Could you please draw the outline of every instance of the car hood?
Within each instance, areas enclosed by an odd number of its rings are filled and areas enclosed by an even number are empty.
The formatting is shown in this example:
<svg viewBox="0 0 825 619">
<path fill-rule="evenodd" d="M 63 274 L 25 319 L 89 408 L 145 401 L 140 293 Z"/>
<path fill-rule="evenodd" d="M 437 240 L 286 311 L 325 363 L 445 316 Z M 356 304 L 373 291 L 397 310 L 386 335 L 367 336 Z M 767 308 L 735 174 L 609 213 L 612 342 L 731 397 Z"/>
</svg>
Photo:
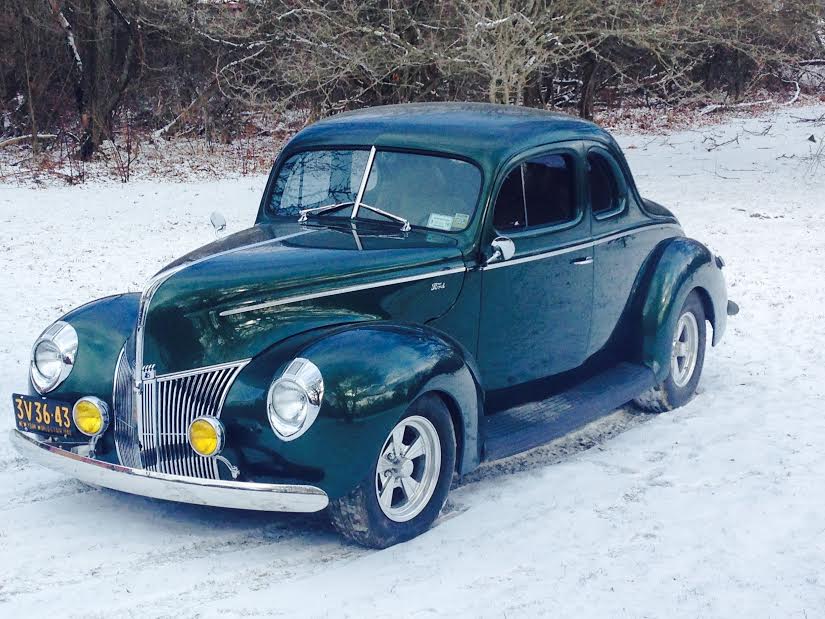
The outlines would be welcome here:
<svg viewBox="0 0 825 619">
<path fill-rule="evenodd" d="M 143 365 L 155 365 L 158 374 L 175 372 L 253 357 L 273 344 L 298 333 L 326 326 L 369 320 L 397 320 L 424 322 L 442 315 L 455 302 L 463 281 L 464 264 L 461 252 L 449 235 L 415 230 L 404 234 L 384 225 L 347 223 L 340 226 L 302 225 L 292 222 L 260 224 L 205 246 L 172 263 L 159 273 L 144 295 Z M 432 281 L 440 281 L 444 286 L 433 287 Z"/>
</svg>

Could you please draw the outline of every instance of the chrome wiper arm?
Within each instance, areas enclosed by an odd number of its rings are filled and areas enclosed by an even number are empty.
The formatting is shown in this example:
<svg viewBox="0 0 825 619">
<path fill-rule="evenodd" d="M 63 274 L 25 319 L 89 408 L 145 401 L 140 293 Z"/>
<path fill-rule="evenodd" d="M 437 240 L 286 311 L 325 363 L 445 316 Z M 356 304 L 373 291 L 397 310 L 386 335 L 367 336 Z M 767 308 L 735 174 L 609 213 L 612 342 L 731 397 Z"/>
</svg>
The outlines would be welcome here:
<svg viewBox="0 0 825 619">
<path fill-rule="evenodd" d="M 351 219 L 355 219 L 357 217 L 359 208 L 367 187 L 368 182 L 372 169 L 377 151 L 377 150 L 374 144 L 370 149 L 363 175 L 362 176 L 351 215 Z"/>
<path fill-rule="evenodd" d="M 298 222 L 302 223 L 307 221 L 308 217 L 321 215 L 327 213 L 334 212 L 343 208 L 356 204 L 355 200 L 308 209 L 303 209 L 299 211 L 299 217 Z M 361 202 L 359 206 L 381 216 L 385 217 L 402 225 L 402 231 L 406 232 L 411 229 L 409 221 L 397 215 L 388 212 L 365 203 Z"/>
<path fill-rule="evenodd" d="M 368 181 L 370 176 L 377 151 L 376 147 L 372 146 L 369 153 L 364 171 L 355 200 L 329 205 L 307 209 L 300 210 L 298 222 L 301 223 L 306 222 L 309 216 L 315 216 L 336 211 L 349 206 L 354 207 L 349 219 L 354 220 L 357 218 L 360 208 L 364 208 L 376 214 L 401 224 L 401 230 L 406 233 L 412 229 L 409 221 L 399 216 L 361 202 L 366 191 Z"/>
<path fill-rule="evenodd" d="M 401 229 L 403 232 L 407 232 L 411 230 L 411 226 L 408 220 L 401 217 L 383 210 L 361 202 L 360 207 L 387 218 L 401 224 Z"/>
<path fill-rule="evenodd" d="M 299 211 L 299 217 L 298 222 L 301 223 L 307 221 L 308 216 L 315 216 L 330 212 L 333 212 L 349 206 L 353 206 L 355 203 L 353 200 L 344 202 L 307 209 L 303 209 Z"/>
</svg>

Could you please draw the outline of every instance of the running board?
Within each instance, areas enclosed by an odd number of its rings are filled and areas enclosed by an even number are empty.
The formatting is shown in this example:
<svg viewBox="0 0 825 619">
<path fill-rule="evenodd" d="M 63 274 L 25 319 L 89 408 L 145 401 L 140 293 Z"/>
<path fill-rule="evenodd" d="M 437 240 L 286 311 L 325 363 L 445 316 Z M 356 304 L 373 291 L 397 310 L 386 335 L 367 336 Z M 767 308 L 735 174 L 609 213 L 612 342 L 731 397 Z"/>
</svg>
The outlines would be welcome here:
<svg viewBox="0 0 825 619">
<path fill-rule="evenodd" d="M 566 391 L 541 401 L 529 403 L 485 417 L 483 422 L 485 440 L 484 461 L 495 460 L 511 456 L 531 449 L 565 435 L 615 410 L 654 386 L 656 382 L 653 372 L 645 366 L 628 363 L 622 363 L 577 385 Z"/>
</svg>

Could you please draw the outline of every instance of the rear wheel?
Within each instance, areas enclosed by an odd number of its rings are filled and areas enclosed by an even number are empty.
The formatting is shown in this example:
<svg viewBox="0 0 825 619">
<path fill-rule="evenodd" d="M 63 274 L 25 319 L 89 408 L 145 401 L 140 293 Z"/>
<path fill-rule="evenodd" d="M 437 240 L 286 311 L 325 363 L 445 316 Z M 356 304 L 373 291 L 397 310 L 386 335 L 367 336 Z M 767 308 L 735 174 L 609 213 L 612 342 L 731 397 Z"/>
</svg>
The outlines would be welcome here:
<svg viewBox="0 0 825 619">
<path fill-rule="evenodd" d="M 680 312 L 673 335 L 670 362 L 670 370 L 668 376 L 663 382 L 637 398 L 634 403 L 645 411 L 659 413 L 675 409 L 685 404 L 692 399 L 695 394 L 702 372 L 705 352 L 707 329 L 704 308 L 698 292 L 692 291 L 687 298 Z"/>
<path fill-rule="evenodd" d="M 351 493 L 330 503 L 329 511 L 332 523 L 344 536 L 362 545 L 377 548 L 384 548 L 415 537 L 428 529 L 441 511 L 449 491 L 455 465 L 456 447 L 455 434 L 449 412 L 443 402 L 436 395 L 425 395 L 414 402 L 386 438 L 367 477 Z"/>
</svg>

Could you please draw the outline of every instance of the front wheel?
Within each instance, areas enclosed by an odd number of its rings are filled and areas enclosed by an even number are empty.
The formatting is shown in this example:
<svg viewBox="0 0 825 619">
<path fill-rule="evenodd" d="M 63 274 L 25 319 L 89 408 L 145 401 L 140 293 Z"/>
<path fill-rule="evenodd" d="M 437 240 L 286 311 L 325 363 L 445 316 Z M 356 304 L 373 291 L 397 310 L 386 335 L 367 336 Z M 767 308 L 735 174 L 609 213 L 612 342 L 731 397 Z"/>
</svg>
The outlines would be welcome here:
<svg viewBox="0 0 825 619">
<path fill-rule="evenodd" d="M 369 474 L 353 491 L 341 498 L 331 502 L 329 509 L 331 520 L 336 529 L 346 537 L 360 544 L 375 548 L 384 548 L 415 537 L 428 529 L 441 511 L 450 488 L 456 457 L 456 445 L 455 434 L 449 412 L 441 399 L 434 395 L 425 395 L 414 402 L 389 434 L 377 454 L 376 460 Z"/>
<path fill-rule="evenodd" d="M 707 330 L 704 307 L 698 293 L 694 290 L 688 296 L 681 310 L 673 335 L 669 375 L 663 382 L 635 399 L 634 403 L 645 411 L 659 413 L 675 409 L 687 403 L 694 396 L 700 379 L 704 361 Z"/>
</svg>

